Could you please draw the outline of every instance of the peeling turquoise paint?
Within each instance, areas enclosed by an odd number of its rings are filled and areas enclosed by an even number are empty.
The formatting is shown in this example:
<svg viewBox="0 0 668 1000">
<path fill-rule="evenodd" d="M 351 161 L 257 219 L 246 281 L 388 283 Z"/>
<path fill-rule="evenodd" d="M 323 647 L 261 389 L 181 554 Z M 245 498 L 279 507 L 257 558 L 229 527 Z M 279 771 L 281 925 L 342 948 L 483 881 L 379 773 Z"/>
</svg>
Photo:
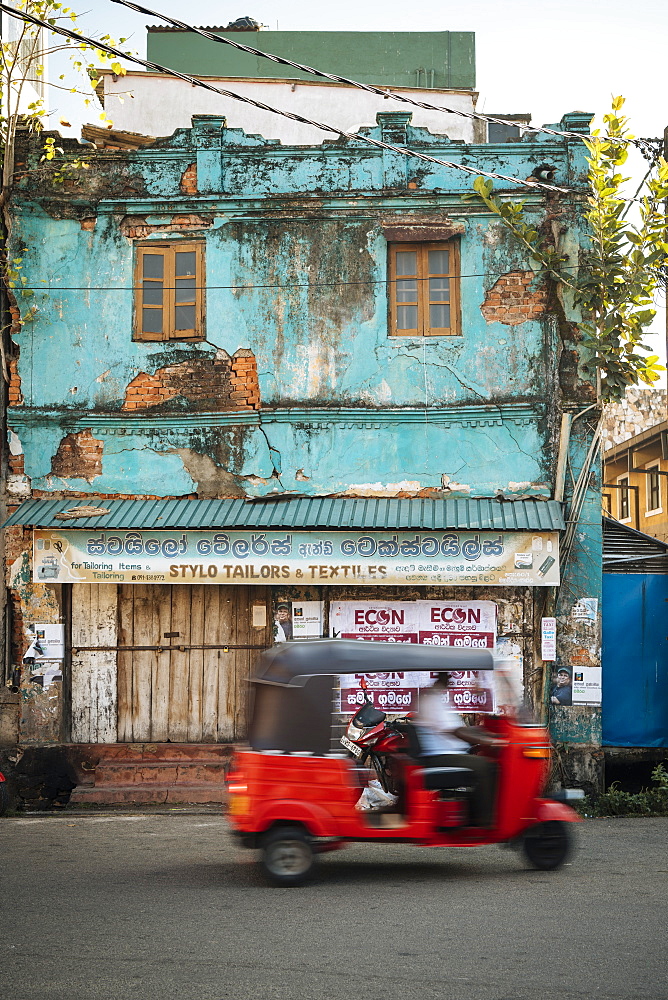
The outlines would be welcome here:
<svg viewBox="0 0 668 1000">
<path fill-rule="evenodd" d="M 22 151 L 33 168 L 13 198 L 15 251 L 28 246 L 23 269 L 38 312 L 16 337 L 23 404 L 10 409 L 8 422 L 24 452 L 25 473 L 35 491 L 129 496 L 257 496 L 284 489 L 306 494 L 363 492 L 373 486 L 400 491 L 485 497 L 508 492 L 553 497 L 561 413 L 580 414 L 594 399 L 593 387 L 577 377 L 577 313 L 567 300 L 522 320 L 490 310 L 487 298 L 501 276 L 530 268 L 523 251 L 479 201 L 470 198 L 471 174 L 341 138 L 295 148 L 227 127 L 222 117 L 198 116 L 192 126 L 135 151 L 90 153 L 90 167 L 64 189 L 51 182 L 52 167 L 39 163 L 39 143 Z M 536 228 L 557 218 L 573 266 L 583 241 L 581 212 L 586 149 L 579 141 L 540 136 L 504 145 L 466 145 L 412 126 L 407 113 L 385 113 L 364 134 L 471 167 L 526 179 L 544 161 L 555 167 L 555 183 L 579 195 L 551 195 L 507 186 L 504 195 L 521 197 Z M 388 337 L 388 231 L 400 225 L 458 232 L 461 267 L 461 335 L 420 339 Z M 201 240 L 205 264 L 205 339 L 199 342 L 154 343 L 133 341 L 135 243 Z M 601 598 L 600 477 L 595 469 L 556 603 L 560 663 L 599 662 L 599 622 L 588 630 L 573 620 L 572 607 L 581 597 Z M 210 407 L 193 401 L 185 366 L 235 356 L 240 348 L 255 359 L 261 399 L 260 408 Z M 553 737 L 566 747 L 600 746 L 599 708 L 555 709 L 550 718 Z M 128 385 L 138 377 L 185 365 L 178 393 L 157 406 L 124 410 Z M 53 475 L 53 461 L 64 438 L 86 430 L 101 444 L 101 457 L 71 478 Z M 593 432 L 585 417 L 576 417 L 568 458 L 576 475 L 585 460 Z M 556 127 L 587 132 L 589 116 L 574 112 Z M 193 163 L 197 169 L 197 194 L 183 193 L 180 180 Z M 21 589 L 30 588 L 27 562 L 15 571 Z M 77 156 L 81 148 L 66 141 L 66 156 Z"/>
<path fill-rule="evenodd" d="M 39 312 L 17 338 L 24 405 L 13 410 L 9 421 L 24 445 L 26 474 L 38 489 L 107 493 L 184 495 L 199 489 L 182 452 L 207 456 L 245 492 L 260 495 L 280 485 L 309 493 L 344 491 L 352 483 L 409 481 L 437 490 L 445 474 L 476 495 L 493 495 L 515 481 L 550 496 L 554 464 L 554 433 L 560 404 L 555 365 L 558 338 L 555 319 L 549 313 L 516 325 L 486 321 L 480 308 L 499 276 L 527 266 L 522 252 L 479 203 L 465 199 L 472 181 L 468 174 L 343 140 L 324 141 L 321 146 L 291 147 L 225 127 L 223 118 L 194 117 L 193 127 L 138 151 L 91 156 L 91 168 L 68 193 L 51 186 L 44 167 L 16 197 L 15 241 L 30 248 L 23 266 Z M 461 336 L 419 339 L 388 337 L 387 246 L 382 225 L 456 223 L 461 229 Z M 262 404 L 260 419 L 252 432 L 242 421 L 215 426 L 207 415 L 164 433 L 157 411 L 145 410 L 121 438 L 113 423 L 121 413 L 127 385 L 138 375 L 192 358 L 213 358 L 219 348 L 232 355 L 241 346 L 256 357 Z M 135 241 L 124 234 L 130 218 L 156 228 L 146 240 L 202 239 L 206 247 L 206 341 L 160 344 L 132 341 Z M 538 161 L 556 166 L 556 184 L 579 185 L 585 165 L 582 145 L 562 140 L 528 141 L 500 146 L 468 146 L 411 126 L 409 114 L 387 114 L 364 133 L 484 169 L 527 178 Z M 91 426 L 103 445 L 101 476 L 61 480 L 51 475 L 51 461 L 64 434 Z M 178 183 L 189 164 L 197 163 L 198 195 L 183 195 Z M 538 225 L 546 210 L 541 194 L 522 192 Z M 576 248 L 578 219 L 567 197 L 564 218 Z M 371 427 L 363 451 L 358 447 L 360 420 Z M 327 421 L 326 412 L 344 407 L 350 419 Z M 173 218 L 197 217 L 174 232 Z M 95 218 L 95 229 L 80 227 L 83 219 Z M 197 411 L 182 400 L 184 417 Z M 288 414 L 279 428 L 275 413 Z M 512 412 L 522 406 L 521 422 Z"/>
<path fill-rule="evenodd" d="M 558 637 L 558 663 L 577 668 L 578 665 L 601 666 L 602 537 L 601 516 L 601 469 L 599 463 L 595 463 L 592 469 L 588 488 L 575 534 L 569 561 L 563 569 L 563 581 L 559 591 L 556 610 Z M 551 710 L 550 727 L 554 740 L 564 744 L 587 744 L 600 747 L 602 738 L 601 705 L 595 706 L 576 706 L 560 709 L 554 705 Z M 570 462 L 575 474 L 582 468 L 591 439 L 591 428 L 586 425 L 586 415 L 579 425 L 575 425 L 571 439 Z M 581 598 L 594 598 L 599 602 L 595 623 L 578 621 L 573 615 L 574 606 Z"/>
</svg>

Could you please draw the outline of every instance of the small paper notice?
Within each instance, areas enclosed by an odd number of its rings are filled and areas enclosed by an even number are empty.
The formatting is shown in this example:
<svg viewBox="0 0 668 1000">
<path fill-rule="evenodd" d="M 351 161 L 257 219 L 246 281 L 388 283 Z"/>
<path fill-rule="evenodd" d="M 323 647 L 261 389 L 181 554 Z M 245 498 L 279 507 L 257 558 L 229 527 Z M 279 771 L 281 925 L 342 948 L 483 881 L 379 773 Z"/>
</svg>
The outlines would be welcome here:
<svg viewBox="0 0 668 1000">
<path fill-rule="evenodd" d="M 554 661 L 556 658 L 556 618 L 552 617 L 544 617 L 541 621 L 541 657 L 543 661 Z"/>
<path fill-rule="evenodd" d="M 266 627 L 267 621 L 267 612 L 266 605 L 262 604 L 263 605 L 252 605 L 252 626 L 255 628 L 261 628 Z"/>
<path fill-rule="evenodd" d="M 571 617 L 577 621 L 582 621 L 591 624 L 596 624 L 598 609 L 598 598 L 582 598 L 574 604 L 571 613 Z"/>
</svg>

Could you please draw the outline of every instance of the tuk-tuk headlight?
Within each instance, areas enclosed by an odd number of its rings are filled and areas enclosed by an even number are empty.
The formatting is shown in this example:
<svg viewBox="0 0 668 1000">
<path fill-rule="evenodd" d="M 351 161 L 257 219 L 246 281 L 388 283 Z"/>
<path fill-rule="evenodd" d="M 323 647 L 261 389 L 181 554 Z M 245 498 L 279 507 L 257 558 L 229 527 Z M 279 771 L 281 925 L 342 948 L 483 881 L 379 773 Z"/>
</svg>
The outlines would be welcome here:
<svg viewBox="0 0 668 1000">
<path fill-rule="evenodd" d="M 356 740 L 363 736 L 366 731 L 367 727 L 358 727 L 355 723 L 351 721 L 348 725 L 347 730 L 347 734 L 350 739 Z"/>
</svg>

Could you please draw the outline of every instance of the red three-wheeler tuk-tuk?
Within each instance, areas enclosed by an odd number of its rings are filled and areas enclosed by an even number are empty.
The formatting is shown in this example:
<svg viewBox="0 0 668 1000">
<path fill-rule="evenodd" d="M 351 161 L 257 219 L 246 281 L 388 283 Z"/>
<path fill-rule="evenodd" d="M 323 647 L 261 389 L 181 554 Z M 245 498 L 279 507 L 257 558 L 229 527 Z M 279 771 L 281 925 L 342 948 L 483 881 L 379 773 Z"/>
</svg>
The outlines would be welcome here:
<svg viewBox="0 0 668 1000">
<path fill-rule="evenodd" d="M 475 774 L 458 759 L 457 767 L 430 766 L 429 758 L 421 755 L 419 729 L 406 719 L 390 719 L 367 699 L 348 723 L 340 713 L 338 677 L 345 674 L 369 675 L 391 671 L 493 670 L 492 651 L 334 639 L 282 643 L 263 653 L 252 690 L 248 745 L 235 750 L 228 773 L 228 819 L 242 846 L 260 850 L 262 870 L 275 885 L 298 885 L 311 875 L 317 853 L 338 848 L 351 841 L 407 843 L 426 846 L 477 846 L 499 842 L 521 847 L 530 864 L 544 870 L 557 868 L 567 857 L 571 844 L 570 826 L 579 816 L 563 801 L 542 795 L 549 776 L 550 744 L 546 728 L 505 715 L 482 717 L 481 726 L 496 745 L 482 745 L 472 750 L 495 762 L 494 818 L 490 828 L 471 825 L 469 809 L 475 790 Z"/>
</svg>

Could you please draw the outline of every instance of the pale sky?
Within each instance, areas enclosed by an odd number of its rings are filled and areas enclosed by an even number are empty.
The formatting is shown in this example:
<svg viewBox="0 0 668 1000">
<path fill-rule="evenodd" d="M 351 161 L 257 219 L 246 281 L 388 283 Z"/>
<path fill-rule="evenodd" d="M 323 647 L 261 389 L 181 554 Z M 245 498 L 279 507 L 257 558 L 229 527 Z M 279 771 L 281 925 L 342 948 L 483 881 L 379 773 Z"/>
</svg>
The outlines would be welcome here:
<svg viewBox="0 0 668 1000">
<path fill-rule="evenodd" d="M 249 15 L 268 26 L 269 30 L 256 38 L 270 49 L 271 30 L 291 30 L 428 31 L 463 30 L 476 32 L 479 105 L 490 111 L 531 111 L 537 124 L 559 120 L 563 113 L 572 110 L 605 111 L 612 93 L 625 95 L 638 135 L 660 135 L 668 121 L 665 75 L 668 28 L 668 4 L 663 0 L 606 0 L 562 0 L 558 3 L 523 0 L 469 0 L 468 5 L 448 5 L 439 0 L 424 0 L 419 8 L 394 0 L 338 0 L 334 3 L 305 4 L 303 0 L 246 0 L 245 4 L 223 4 L 218 0 L 152 0 L 145 5 L 199 26 L 222 26 L 240 16 Z M 131 47 L 143 55 L 145 51 L 145 24 L 162 22 L 135 13 L 107 0 L 91 0 L 74 8 L 82 10 L 81 23 L 90 30 L 104 30 L 113 35 L 132 35 Z"/>
<path fill-rule="evenodd" d="M 468 4 L 446 5 L 440 0 L 424 0 L 419 8 L 396 0 L 338 0 L 334 3 L 305 4 L 303 0 L 248 0 L 243 4 L 223 4 L 218 0 L 145 0 L 145 5 L 198 26 L 223 26 L 240 16 L 249 15 L 266 25 L 268 30 L 253 37 L 254 44 L 271 52 L 271 33 L 275 30 L 442 31 L 446 30 L 475 31 L 476 38 L 478 109 L 490 113 L 531 112 L 534 124 L 558 122 L 563 114 L 572 110 L 591 111 L 599 115 L 609 109 L 611 94 L 624 94 L 634 134 L 641 136 L 660 136 L 668 122 L 668 103 L 666 99 L 666 41 L 668 37 L 668 4 L 663 0 L 561 0 L 557 3 L 532 0 L 469 0 Z M 156 18 L 140 15 L 108 0 L 92 0 L 74 6 L 86 33 L 102 32 L 130 37 L 125 46 L 145 56 L 145 25 L 165 23 Z M 663 314 L 655 322 L 658 349 L 664 354 Z M 63 112 L 75 125 L 76 112 L 63 102 Z M 86 112 L 83 119 L 94 120 L 96 115 Z"/>
</svg>

